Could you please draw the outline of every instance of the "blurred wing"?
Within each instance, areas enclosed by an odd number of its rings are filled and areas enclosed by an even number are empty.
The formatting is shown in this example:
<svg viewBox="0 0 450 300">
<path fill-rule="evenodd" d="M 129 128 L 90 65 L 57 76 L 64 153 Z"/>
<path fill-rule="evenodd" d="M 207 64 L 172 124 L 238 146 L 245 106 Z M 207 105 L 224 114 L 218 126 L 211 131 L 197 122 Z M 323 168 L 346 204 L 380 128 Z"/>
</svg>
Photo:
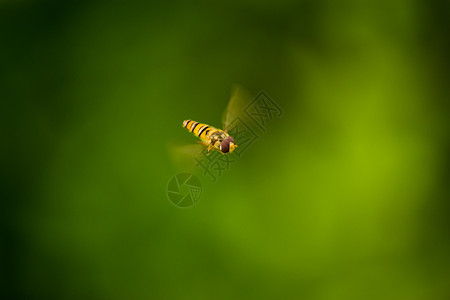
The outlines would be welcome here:
<svg viewBox="0 0 450 300">
<path fill-rule="evenodd" d="M 233 123 L 237 118 L 245 119 L 244 107 L 250 102 L 251 96 L 242 86 L 235 84 L 232 89 L 231 97 L 226 109 L 224 112 L 222 119 L 223 129 L 227 132 L 230 130 Z"/>
<path fill-rule="evenodd" d="M 183 146 L 179 146 L 178 148 L 175 149 L 181 154 L 184 155 L 195 156 L 201 154 L 205 147 L 204 145 L 197 143 L 195 144 L 191 144 Z"/>
<path fill-rule="evenodd" d="M 179 168 L 184 169 L 193 169 L 196 163 L 195 158 L 200 159 L 204 153 L 206 148 L 204 145 L 196 143 L 197 144 L 192 144 L 181 146 L 175 146 L 171 145 L 168 146 L 171 159 L 174 165 Z"/>
</svg>

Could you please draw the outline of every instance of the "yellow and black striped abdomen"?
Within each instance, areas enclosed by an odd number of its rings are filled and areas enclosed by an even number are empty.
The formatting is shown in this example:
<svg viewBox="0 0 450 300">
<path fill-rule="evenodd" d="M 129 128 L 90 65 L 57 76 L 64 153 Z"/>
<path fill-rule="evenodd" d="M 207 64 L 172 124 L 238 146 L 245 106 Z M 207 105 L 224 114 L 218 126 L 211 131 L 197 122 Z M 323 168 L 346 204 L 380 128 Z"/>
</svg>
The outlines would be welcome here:
<svg viewBox="0 0 450 300">
<path fill-rule="evenodd" d="M 187 128 L 190 132 L 194 133 L 197 137 L 199 137 L 204 140 L 207 140 L 211 133 L 216 130 L 216 129 L 206 124 L 201 123 L 190 120 L 185 120 L 183 123 L 183 127 Z"/>
</svg>

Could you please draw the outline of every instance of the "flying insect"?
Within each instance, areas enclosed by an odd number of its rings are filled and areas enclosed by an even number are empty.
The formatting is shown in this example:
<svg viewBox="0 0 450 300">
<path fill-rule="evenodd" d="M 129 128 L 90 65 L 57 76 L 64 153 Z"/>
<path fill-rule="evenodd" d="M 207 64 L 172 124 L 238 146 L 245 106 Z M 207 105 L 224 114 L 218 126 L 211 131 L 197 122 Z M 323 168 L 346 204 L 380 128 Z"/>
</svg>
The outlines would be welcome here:
<svg viewBox="0 0 450 300">
<path fill-rule="evenodd" d="M 190 120 L 185 120 L 183 123 L 183 127 L 187 128 L 191 132 L 202 140 L 200 143 L 207 146 L 208 153 L 211 150 L 216 150 L 221 152 L 222 154 L 231 153 L 239 146 L 235 144 L 234 140 L 225 130 L 217 129 L 211 126 Z"/>
<path fill-rule="evenodd" d="M 241 114 L 243 107 L 243 100 L 246 96 L 245 91 L 239 86 L 234 86 L 231 98 L 223 115 L 222 121 L 224 130 L 216 128 L 206 124 L 187 119 L 183 123 L 183 127 L 187 129 L 202 140 L 198 142 L 206 147 L 208 153 L 212 150 L 220 152 L 225 155 L 225 154 L 232 153 L 238 146 L 232 136 L 228 134 L 228 133 L 235 118 Z"/>
</svg>

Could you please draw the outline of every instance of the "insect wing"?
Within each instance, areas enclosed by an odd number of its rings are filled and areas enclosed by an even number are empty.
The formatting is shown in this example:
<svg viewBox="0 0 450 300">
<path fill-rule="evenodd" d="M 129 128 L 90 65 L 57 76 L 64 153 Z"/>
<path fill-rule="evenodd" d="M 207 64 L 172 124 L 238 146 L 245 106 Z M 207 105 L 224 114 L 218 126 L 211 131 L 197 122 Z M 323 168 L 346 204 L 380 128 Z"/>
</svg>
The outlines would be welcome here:
<svg viewBox="0 0 450 300">
<path fill-rule="evenodd" d="M 193 169 L 195 166 L 195 158 L 201 159 L 202 155 L 204 155 L 206 148 L 204 145 L 198 143 L 192 144 L 180 146 L 169 146 L 171 159 L 174 165 L 182 169 Z"/>
<path fill-rule="evenodd" d="M 225 111 L 224 111 L 222 119 L 223 129 L 224 131 L 229 132 L 232 128 L 234 121 L 238 118 L 245 120 L 245 116 L 244 109 L 246 105 L 250 102 L 251 97 L 249 93 L 241 86 L 237 84 L 233 86 L 230 100 Z"/>
</svg>

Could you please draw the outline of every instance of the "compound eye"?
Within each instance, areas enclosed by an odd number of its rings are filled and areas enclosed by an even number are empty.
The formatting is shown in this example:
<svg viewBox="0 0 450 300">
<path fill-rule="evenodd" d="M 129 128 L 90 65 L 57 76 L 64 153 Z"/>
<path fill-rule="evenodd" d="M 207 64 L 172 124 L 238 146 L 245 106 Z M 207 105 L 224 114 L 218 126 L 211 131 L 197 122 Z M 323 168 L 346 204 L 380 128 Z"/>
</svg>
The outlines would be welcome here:
<svg viewBox="0 0 450 300">
<path fill-rule="evenodd" d="M 230 140 L 226 139 L 224 140 L 223 140 L 220 146 L 221 151 L 224 153 L 228 153 L 229 151 L 229 141 Z"/>
</svg>

